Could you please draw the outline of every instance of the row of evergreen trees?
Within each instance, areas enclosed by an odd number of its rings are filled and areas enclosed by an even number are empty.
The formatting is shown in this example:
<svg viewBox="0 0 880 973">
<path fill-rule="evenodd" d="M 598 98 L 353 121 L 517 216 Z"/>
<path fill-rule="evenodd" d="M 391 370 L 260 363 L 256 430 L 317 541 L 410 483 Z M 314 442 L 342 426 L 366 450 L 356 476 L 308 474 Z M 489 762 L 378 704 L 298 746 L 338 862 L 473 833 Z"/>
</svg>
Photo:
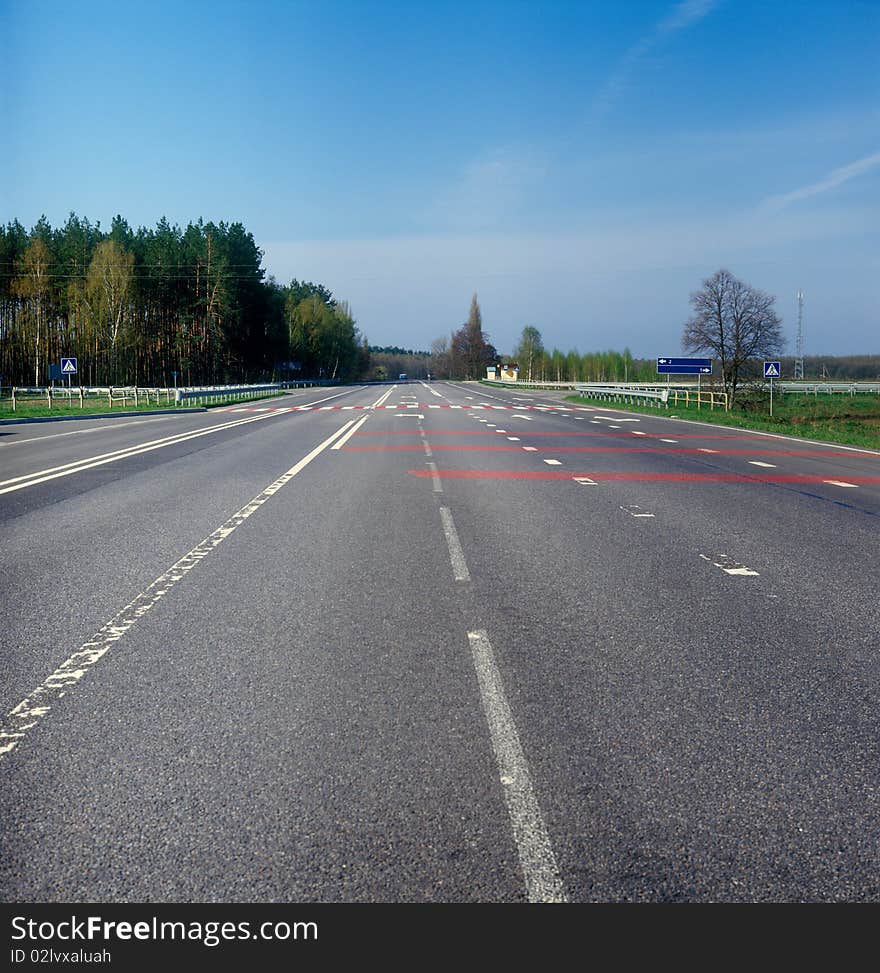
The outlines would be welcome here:
<svg viewBox="0 0 880 973">
<path fill-rule="evenodd" d="M 182 385 L 217 384 L 303 377 L 354 378 L 368 367 L 369 353 L 346 302 L 336 300 L 324 285 L 294 280 L 287 286 L 265 277 L 260 250 L 242 223 L 189 223 L 184 229 L 163 219 L 155 227 L 134 229 L 119 215 L 106 233 L 98 224 L 71 214 L 64 226 L 54 229 L 44 217 L 28 233 L 17 220 L 0 227 L 0 383 L 47 385 L 50 366 L 69 356 L 78 358 L 78 380 L 84 384 L 171 385 L 174 374 Z"/>
</svg>

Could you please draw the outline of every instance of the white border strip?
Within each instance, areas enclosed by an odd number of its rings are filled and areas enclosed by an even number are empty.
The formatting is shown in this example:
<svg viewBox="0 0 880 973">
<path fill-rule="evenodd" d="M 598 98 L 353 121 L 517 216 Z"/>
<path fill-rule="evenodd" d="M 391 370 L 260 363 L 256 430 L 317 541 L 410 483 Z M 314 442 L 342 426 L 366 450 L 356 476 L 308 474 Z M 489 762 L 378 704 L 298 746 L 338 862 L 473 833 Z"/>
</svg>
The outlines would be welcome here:
<svg viewBox="0 0 880 973">
<path fill-rule="evenodd" d="M 72 687 L 145 615 L 180 581 L 237 529 L 246 520 L 351 426 L 354 421 L 349 421 L 327 438 L 180 559 L 120 611 L 0 721 L 0 761 L 17 747 L 25 737 L 64 695 Z"/>
</svg>

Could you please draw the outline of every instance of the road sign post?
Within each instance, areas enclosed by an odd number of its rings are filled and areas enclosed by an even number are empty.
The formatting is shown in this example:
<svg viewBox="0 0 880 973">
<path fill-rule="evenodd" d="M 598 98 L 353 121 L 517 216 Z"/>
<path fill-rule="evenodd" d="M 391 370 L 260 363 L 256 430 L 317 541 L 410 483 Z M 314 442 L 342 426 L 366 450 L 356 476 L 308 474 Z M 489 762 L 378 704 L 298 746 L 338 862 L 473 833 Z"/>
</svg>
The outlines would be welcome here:
<svg viewBox="0 0 880 973">
<path fill-rule="evenodd" d="M 68 380 L 68 389 L 71 385 L 71 376 L 78 373 L 78 363 L 77 358 L 67 357 L 62 357 L 61 362 L 60 369 L 62 377 L 66 375 Z"/>
<path fill-rule="evenodd" d="M 765 379 L 769 379 L 770 385 L 770 417 L 773 417 L 773 379 L 781 376 L 781 363 L 778 361 L 763 361 L 763 374 Z"/>
<path fill-rule="evenodd" d="M 693 374 L 697 375 L 712 374 L 712 360 L 708 358 L 685 358 L 663 357 L 657 359 L 657 374 Z"/>
</svg>

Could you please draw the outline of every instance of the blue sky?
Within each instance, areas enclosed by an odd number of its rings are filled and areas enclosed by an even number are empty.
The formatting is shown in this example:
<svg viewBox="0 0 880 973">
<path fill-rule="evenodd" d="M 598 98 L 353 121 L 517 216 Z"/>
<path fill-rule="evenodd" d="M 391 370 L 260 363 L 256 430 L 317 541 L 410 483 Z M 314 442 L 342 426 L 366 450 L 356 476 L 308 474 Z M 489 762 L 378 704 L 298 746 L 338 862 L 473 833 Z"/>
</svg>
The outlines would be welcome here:
<svg viewBox="0 0 880 973">
<path fill-rule="evenodd" d="M 793 352 L 797 289 L 804 292 L 807 354 L 880 353 L 880 0 L 714 0 L 542 3 L 247 2 L 107 3 L 0 0 L 0 112 L 5 122 L 0 164 L 0 220 L 63 222 L 70 210 L 107 225 L 118 212 L 136 226 L 171 220 L 241 220 L 265 252 L 264 266 L 281 282 L 295 277 L 321 281 L 346 300 L 372 343 L 423 347 L 462 324 L 476 291 L 486 328 L 499 350 L 511 350 L 524 325 L 536 325 L 549 346 L 583 351 L 625 347 L 644 357 L 678 353 L 690 292 L 721 266 L 775 296 Z"/>
</svg>

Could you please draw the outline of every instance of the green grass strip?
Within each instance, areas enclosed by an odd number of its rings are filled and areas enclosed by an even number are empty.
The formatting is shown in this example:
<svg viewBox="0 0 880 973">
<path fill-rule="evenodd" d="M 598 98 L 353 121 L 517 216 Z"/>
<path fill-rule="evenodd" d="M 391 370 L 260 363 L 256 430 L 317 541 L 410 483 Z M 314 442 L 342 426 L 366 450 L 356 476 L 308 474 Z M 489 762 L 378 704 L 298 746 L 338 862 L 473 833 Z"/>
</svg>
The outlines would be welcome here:
<svg viewBox="0 0 880 973">
<path fill-rule="evenodd" d="M 664 417 L 694 420 L 711 424 L 787 435 L 824 442 L 880 449 L 880 395 L 849 396 L 844 394 L 819 396 L 789 394 L 774 397 L 774 416 L 769 417 L 769 402 L 761 401 L 748 403 L 746 408 L 737 408 L 727 413 L 717 407 L 712 411 L 706 403 L 700 408 L 671 403 L 668 409 L 572 395 L 565 396 L 567 402 Z"/>
</svg>

